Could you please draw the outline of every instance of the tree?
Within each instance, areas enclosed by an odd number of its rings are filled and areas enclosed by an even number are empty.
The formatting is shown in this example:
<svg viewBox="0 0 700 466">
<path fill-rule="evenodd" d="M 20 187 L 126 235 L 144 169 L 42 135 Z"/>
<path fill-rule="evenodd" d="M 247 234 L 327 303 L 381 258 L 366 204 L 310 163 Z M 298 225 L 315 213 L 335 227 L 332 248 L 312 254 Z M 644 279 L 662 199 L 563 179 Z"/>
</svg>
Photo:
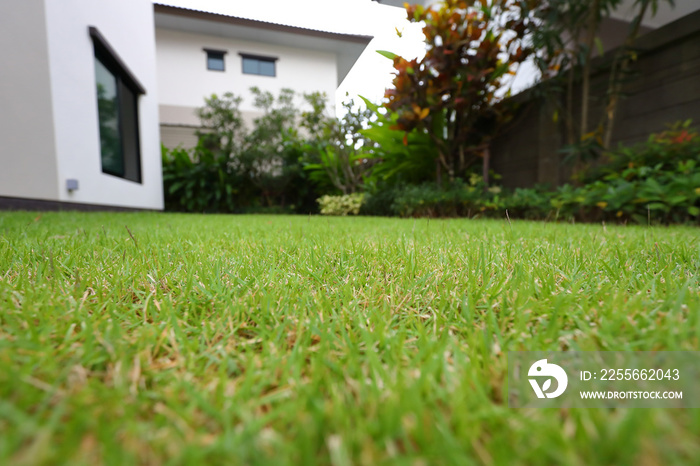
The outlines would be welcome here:
<svg viewBox="0 0 700 466">
<path fill-rule="evenodd" d="M 537 3 L 533 0 L 447 0 L 427 9 L 419 5 L 407 6 L 408 19 L 412 22 L 424 22 L 426 53 L 422 59 L 407 60 L 387 52 L 379 52 L 393 60 L 396 71 L 393 86 L 385 92 L 386 108 L 398 114 L 396 127 L 406 132 L 417 130 L 428 134 L 437 148 L 436 175 L 438 184 L 442 183 L 442 170 L 446 171 L 450 180 L 465 176 L 465 169 L 480 156 L 484 159 L 484 173 L 488 174 L 488 157 L 490 141 L 501 126 L 511 116 L 510 105 L 503 102 L 503 90 L 518 64 L 526 60 L 533 50 L 527 45 L 526 37 L 533 24 L 529 16 L 530 9 Z"/>
<path fill-rule="evenodd" d="M 191 211 L 214 211 L 227 212 L 270 207 L 294 210 L 298 212 L 308 212 L 315 209 L 317 196 L 304 168 L 304 140 L 297 130 L 300 111 L 295 106 L 295 93 L 288 89 L 281 90 L 278 96 L 252 87 L 253 104 L 260 112 L 249 130 L 244 123 L 240 107 L 243 99 L 229 92 L 221 96 L 213 95 L 205 99 L 205 106 L 197 110 L 202 123 L 197 146 L 193 150 L 177 149 L 163 152 L 163 165 L 166 200 L 171 207 Z M 303 113 L 314 120 L 317 108 Z"/>
<path fill-rule="evenodd" d="M 321 121 L 317 121 L 315 137 L 311 139 L 309 146 L 317 158 L 316 162 L 306 165 L 311 173 L 311 178 L 320 185 L 330 185 L 344 194 L 350 194 L 359 191 L 364 181 L 365 176 L 374 163 L 369 153 L 372 144 L 363 133 L 373 116 L 373 112 L 367 107 L 363 108 L 356 106 L 352 98 L 342 103 L 345 111 L 342 118 L 326 118 Z M 302 126 L 311 127 L 313 121 L 306 117 Z"/>
<path fill-rule="evenodd" d="M 532 43 L 538 51 L 534 59 L 544 79 L 548 79 L 547 96 L 560 96 L 562 88 L 558 83 L 565 80 L 565 105 L 559 105 L 566 127 L 566 138 L 575 159 L 575 172 L 581 168 L 584 159 L 595 157 L 602 151 L 609 148 L 618 106 L 622 93 L 624 82 L 629 79 L 632 64 L 638 55 L 632 46 L 639 35 L 642 21 L 649 12 L 655 14 L 660 1 L 674 5 L 673 0 L 634 0 L 633 15 L 625 41 L 617 50 L 610 65 L 610 73 L 605 98 L 603 113 L 596 119 L 598 124 L 591 125 L 590 104 L 591 100 L 590 91 L 591 76 L 594 71 L 592 60 L 595 49 L 603 56 L 603 44 L 597 35 L 602 22 L 612 14 L 621 4 L 623 0 L 549 0 L 541 2 L 531 13 L 539 27 L 533 30 Z M 577 117 L 573 111 L 575 102 L 574 86 L 577 81 L 581 82 L 580 103 L 580 113 Z M 549 99 L 558 104 L 560 99 Z"/>
<path fill-rule="evenodd" d="M 235 152 L 243 146 L 243 142 L 247 133 L 239 107 L 242 102 L 242 98 L 228 91 L 220 97 L 214 94 L 205 99 L 205 106 L 197 109 L 197 114 L 200 119 L 203 130 L 197 130 L 196 133 L 201 143 L 211 150 L 220 151 L 227 157 L 233 157 Z"/>
<path fill-rule="evenodd" d="M 263 204 L 267 206 L 275 205 L 273 200 L 281 196 L 294 174 L 290 168 L 296 164 L 299 155 L 296 149 L 300 144 L 298 133 L 295 126 L 298 111 L 294 104 L 295 94 L 291 89 L 283 88 L 277 97 L 268 91 L 263 91 L 253 86 L 250 90 L 254 97 L 253 104 L 262 115 L 254 120 L 253 130 L 245 137 L 245 149 L 241 157 L 246 173 L 254 185 L 261 191 Z M 281 204 L 285 203 L 283 198 Z"/>
</svg>

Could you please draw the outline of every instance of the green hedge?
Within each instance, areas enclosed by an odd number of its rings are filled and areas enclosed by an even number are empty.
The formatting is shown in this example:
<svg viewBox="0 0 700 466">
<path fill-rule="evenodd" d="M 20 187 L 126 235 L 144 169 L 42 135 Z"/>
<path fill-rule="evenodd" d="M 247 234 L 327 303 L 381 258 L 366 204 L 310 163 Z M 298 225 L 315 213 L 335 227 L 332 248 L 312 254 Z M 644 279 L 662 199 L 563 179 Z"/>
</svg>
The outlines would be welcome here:
<svg viewBox="0 0 700 466">
<path fill-rule="evenodd" d="M 385 190 L 376 190 L 365 198 L 361 212 L 367 215 L 393 215 L 407 217 L 503 217 L 507 209 L 510 218 L 598 221 L 673 223 L 698 222 L 700 215 L 700 137 L 687 121 L 659 134 L 654 134 L 644 143 L 631 147 L 621 147 L 608 154 L 598 167 L 583 172 L 579 178 L 583 184 L 579 186 L 568 184 L 551 191 L 540 187 L 508 191 L 495 187 L 486 188 L 478 177 L 473 177 L 468 183 L 457 179 L 449 188 L 440 188 L 433 184 L 396 187 Z"/>
</svg>

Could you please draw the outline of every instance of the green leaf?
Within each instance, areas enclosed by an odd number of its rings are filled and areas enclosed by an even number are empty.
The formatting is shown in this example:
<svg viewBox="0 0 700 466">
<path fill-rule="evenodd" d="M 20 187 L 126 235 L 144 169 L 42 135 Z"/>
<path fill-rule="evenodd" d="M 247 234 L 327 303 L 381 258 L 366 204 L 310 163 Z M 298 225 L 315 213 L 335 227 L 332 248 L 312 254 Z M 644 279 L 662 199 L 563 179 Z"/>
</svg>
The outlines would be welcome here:
<svg viewBox="0 0 700 466">
<path fill-rule="evenodd" d="M 604 49 L 603 44 L 599 37 L 596 37 L 595 40 L 595 44 L 597 48 L 599 54 L 601 57 L 604 53 Z"/>
<path fill-rule="evenodd" d="M 693 216 L 697 216 L 700 215 L 700 207 L 694 206 L 689 206 L 687 209 L 688 213 Z"/>
<path fill-rule="evenodd" d="M 379 110 L 380 106 L 368 100 L 368 99 L 361 95 L 358 96 L 363 100 L 367 107 L 369 109 L 373 112 L 377 113 Z"/>
<path fill-rule="evenodd" d="M 665 204 L 657 202 L 654 202 L 647 205 L 650 210 L 667 210 L 667 208 Z"/>
<path fill-rule="evenodd" d="M 388 51 L 382 50 L 377 50 L 376 52 L 385 57 L 393 61 L 398 55 Z"/>
<path fill-rule="evenodd" d="M 681 204 L 687 201 L 687 196 L 681 195 L 677 195 L 669 198 L 668 201 L 670 204 L 675 205 Z"/>
</svg>

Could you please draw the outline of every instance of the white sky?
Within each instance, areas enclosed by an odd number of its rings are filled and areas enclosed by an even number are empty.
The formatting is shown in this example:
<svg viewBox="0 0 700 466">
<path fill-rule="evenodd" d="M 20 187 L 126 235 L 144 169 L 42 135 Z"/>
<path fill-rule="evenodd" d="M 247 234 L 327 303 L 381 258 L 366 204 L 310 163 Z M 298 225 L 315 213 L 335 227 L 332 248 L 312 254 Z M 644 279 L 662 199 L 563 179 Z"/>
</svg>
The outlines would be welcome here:
<svg viewBox="0 0 700 466">
<path fill-rule="evenodd" d="M 157 0 L 158 3 L 295 26 L 351 34 L 372 35 L 373 39 L 337 91 L 336 96 L 336 108 L 339 109 L 346 93 L 357 102 L 356 95 L 361 95 L 376 103 L 382 99 L 385 88 L 391 85 L 393 67 L 390 60 L 378 54 L 375 50 L 387 50 L 409 59 L 423 54 L 424 47 L 421 26 L 407 22 L 405 9 L 378 4 L 370 0 L 259 0 L 255 1 L 233 0 Z M 402 32 L 402 38 L 398 37 L 395 27 Z"/>
</svg>

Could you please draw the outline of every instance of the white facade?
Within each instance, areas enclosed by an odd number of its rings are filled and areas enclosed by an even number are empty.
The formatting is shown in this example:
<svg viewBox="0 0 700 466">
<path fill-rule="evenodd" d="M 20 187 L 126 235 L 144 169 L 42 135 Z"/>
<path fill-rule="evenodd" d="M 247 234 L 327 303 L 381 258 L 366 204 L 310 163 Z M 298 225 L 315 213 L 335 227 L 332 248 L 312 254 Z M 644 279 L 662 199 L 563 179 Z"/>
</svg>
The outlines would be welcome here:
<svg viewBox="0 0 700 466">
<path fill-rule="evenodd" d="M 138 208 L 163 209 L 162 180 L 159 139 L 153 5 L 147 0 L 23 0 L 19 2 L 0 2 L 0 44 L 0 61 L 5 64 L 0 70 L 0 196 L 5 197 Z M 91 26 L 96 28 L 128 70 L 145 89 L 145 94 L 138 96 L 138 130 L 141 182 L 131 181 L 102 172 L 96 81 L 94 44 L 88 30 Z M 79 189 L 68 191 L 66 180 L 77 180 Z"/>
<path fill-rule="evenodd" d="M 203 105 L 205 96 L 231 92 L 244 98 L 240 110 L 254 112 L 253 97 L 249 90 L 253 85 L 277 95 L 282 88 L 290 88 L 299 94 L 316 91 L 325 92 L 330 98 L 334 96 L 337 85 L 337 72 L 334 53 L 325 52 L 270 45 L 241 40 L 163 29 L 156 29 L 159 90 L 160 107 L 185 107 L 192 110 Z M 272 77 L 242 73 L 242 58 L 239 53 L 276 57 L 276 76 Z M 225 71 L 208 70 L 206 64 L 206 53 L 203 48 L 227 51 L 224 56 Z M 172 113 L 165 111 L 162 116 L 161 123 L 178 123 L 167 119 Z M 190 122 L 197 124 L 197 119 Z"/>
<path fill-rule="evenodd" d="M 282 88 L 289 88 L 299 95 L 319 91 L 328 95 L 329 112 L 334 113 L 335 91 L 372 37 L 330 33 L 180 8 L 155 5 L 156 44 L 161 130 L 161 140 L 168 148 L 180 145 L 191 147 L 197 142 L 193 132 L 201 125 L 195 111 L 204 105 L 204 98 L 214 94 L 221 95 L 229 91 L 243 98 L 241 110 L 245 119 L 249 122 L 257 115 L 249 88 L 254 86 L 277 95 Z M 275 77 L 243 73 L 241 54 L 274 58 Z M 225 70 L 221 71 L 208 69 L 206 49 L 224 52 Z"/>
</svg>

